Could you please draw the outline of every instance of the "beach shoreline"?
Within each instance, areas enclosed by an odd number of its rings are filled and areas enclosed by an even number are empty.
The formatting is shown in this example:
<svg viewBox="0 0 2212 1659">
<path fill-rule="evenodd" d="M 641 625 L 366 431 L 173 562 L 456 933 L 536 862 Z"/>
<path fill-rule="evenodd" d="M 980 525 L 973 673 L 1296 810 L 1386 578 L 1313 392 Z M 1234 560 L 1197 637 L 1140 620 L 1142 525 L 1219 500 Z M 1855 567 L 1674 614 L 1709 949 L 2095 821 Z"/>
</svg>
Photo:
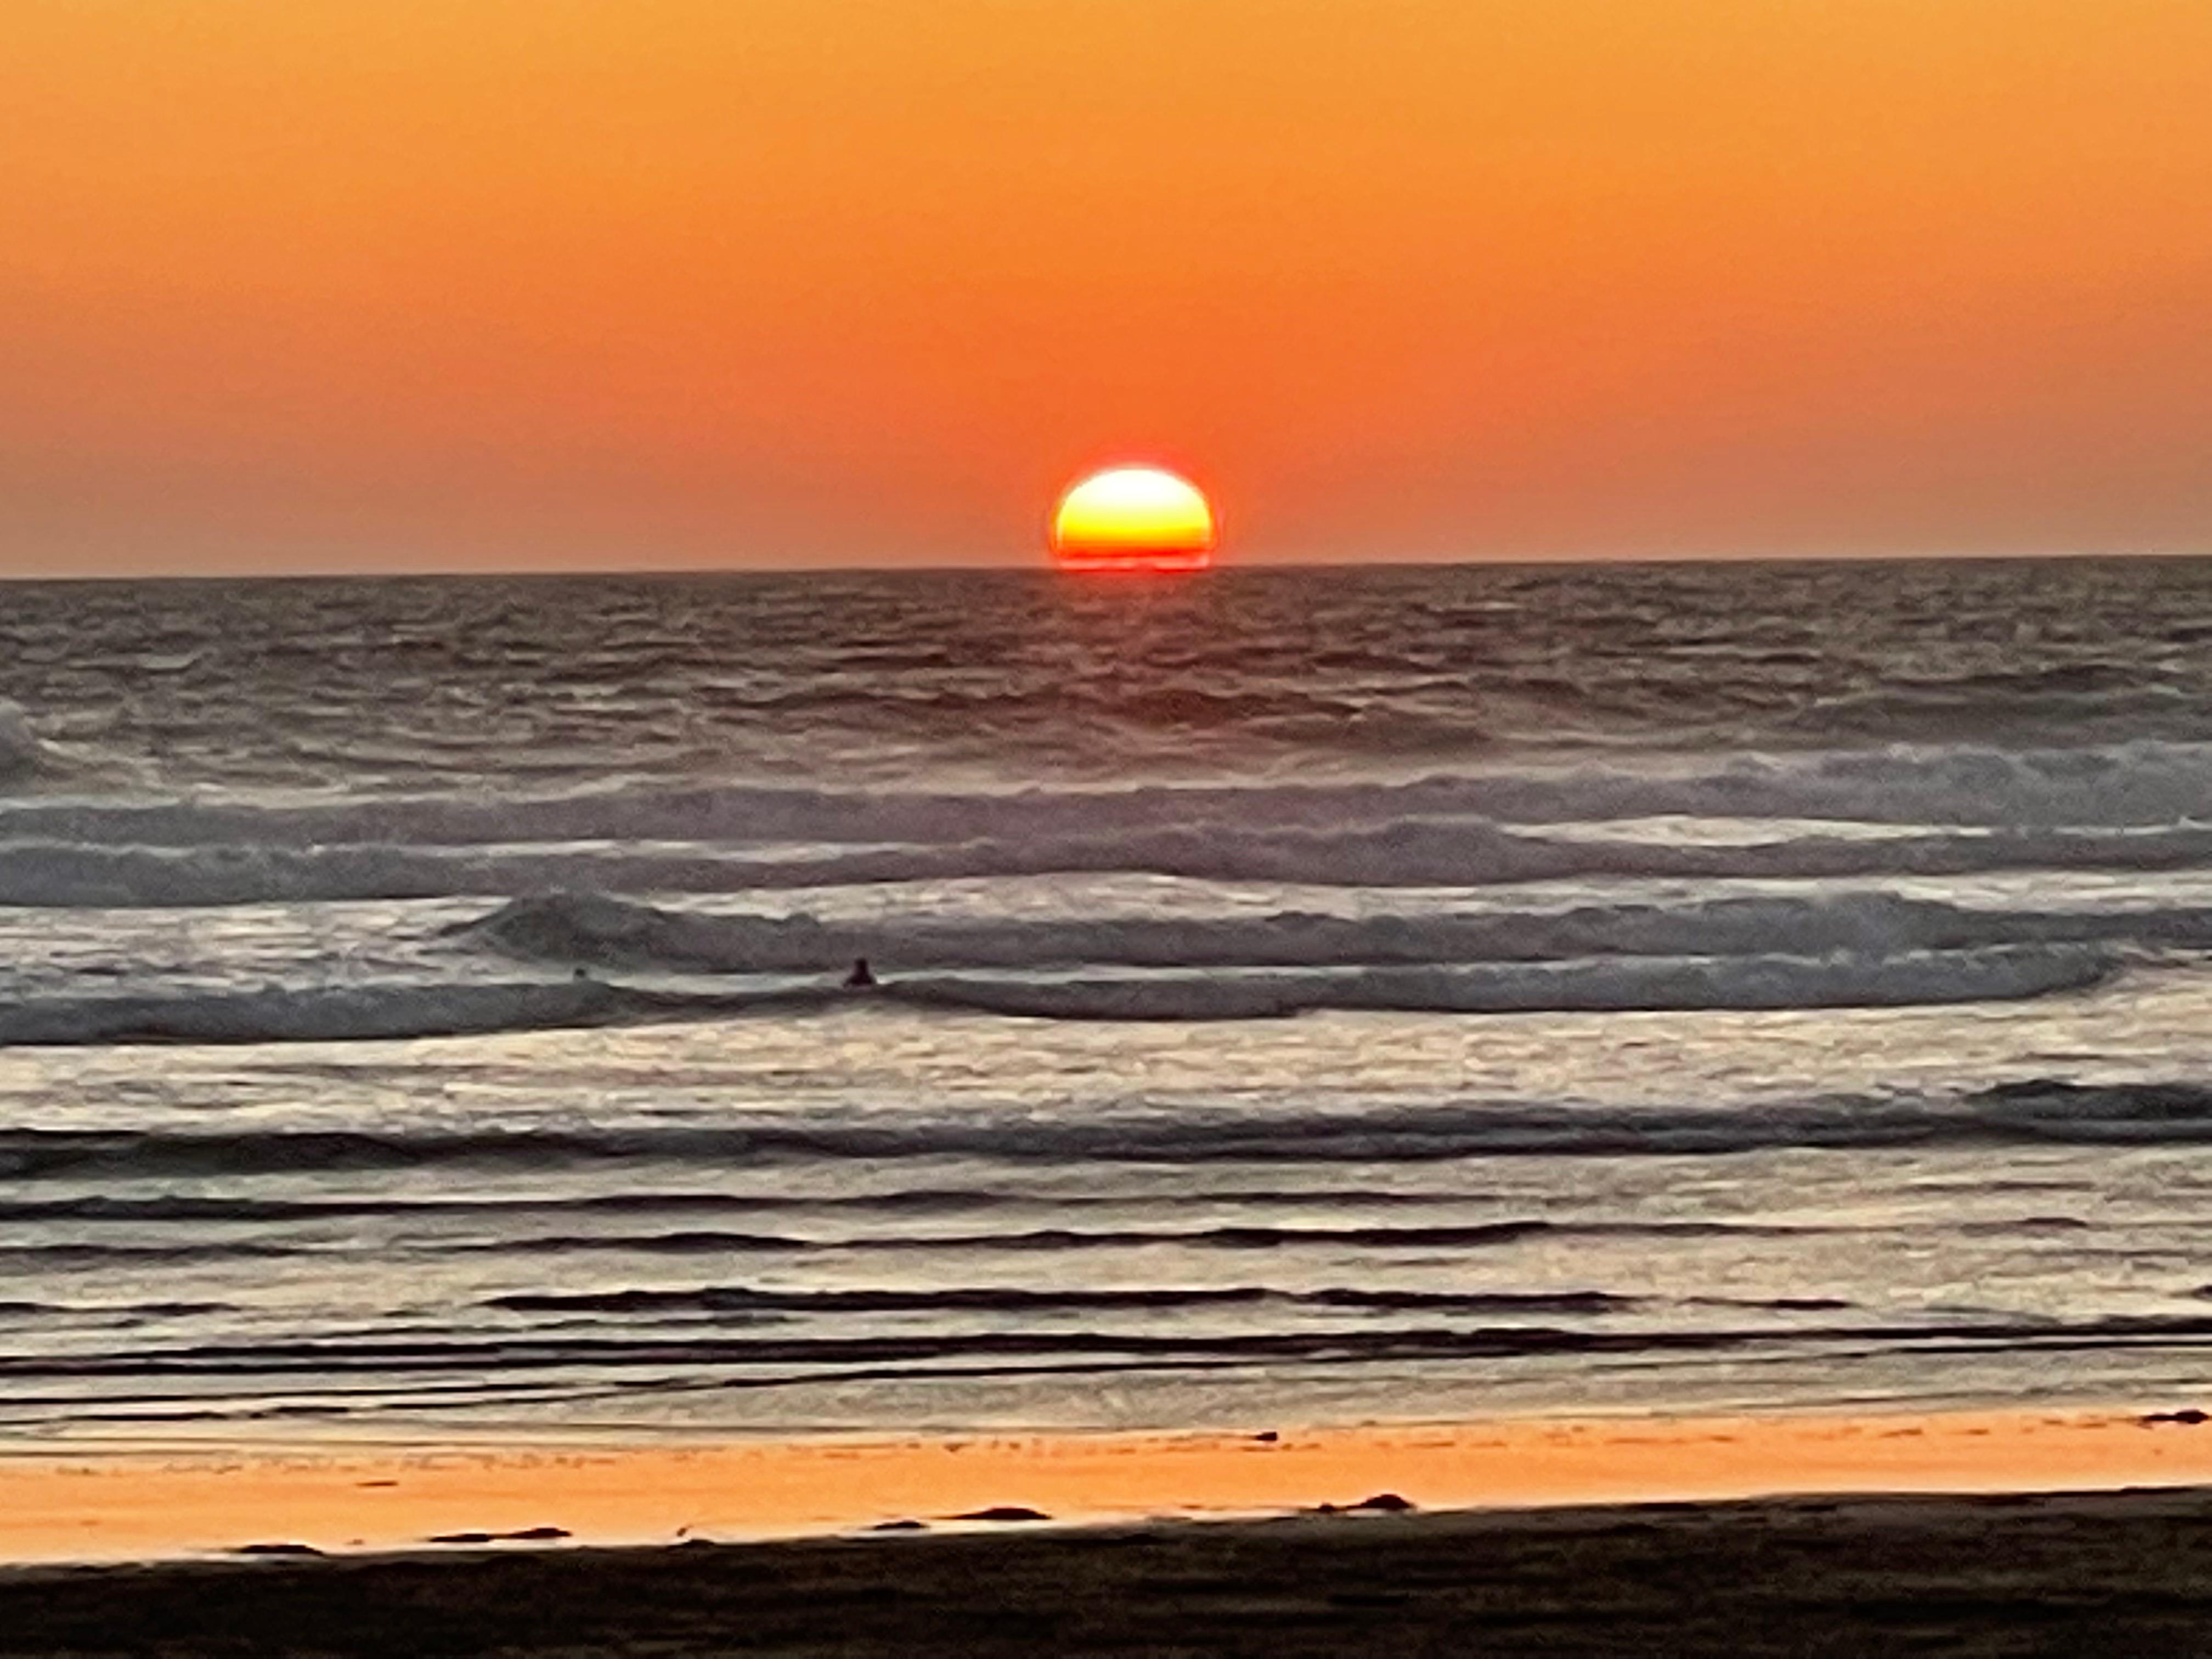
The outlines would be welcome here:
<svg viewBox="0 0 2212 1659">
<path fill-rule="evenodd" d="M 313 1652 L 351 1656 L 527 1652 L 570 1655 L 1124 1653 L 1166 1654 L 1854 1654 L 1898 1650 L 1968 1653 L 2198 1654 L 2212 1603 L 2212 1488 L 1908 1496 L 1875 1494 L 1417 1514 L 1363 1513 L 1051 1530 L 586 1549 L 180 1562 L 134 1567 L 17 1568 L 0 1572 L 0 1653 L 156 1651 L 167 1655 Z"/>
<path fill-rule="evenodd" d="M 1589 1505 L 1758 1500 L 1813 1492 L 1992 1494 L 2212 1486 L 2212 1428 L 2185 1404 L 2038 1409 L 1511 1419 L 1482 1422 L 1269 1428 L 1209 1432 L 977 1434 L 388 1444 L 307 1440 L 166 1445 L 0 1443 L 0 1565 L 120 1564 L 216 1557 L 252 1549 L 368 1555 L 490 1540 L 631 1548 L 700 1540 L 757 1542 L 859 1534 L 890 1526 L 915 1531 L 1006 1530 L 975 1515 L 1013 1510 L 1062 1528 L 1261 1519 L 1350 1509 L 1383 1496 L 1425 1511 L 1522 1510 Z"/>
</svg>

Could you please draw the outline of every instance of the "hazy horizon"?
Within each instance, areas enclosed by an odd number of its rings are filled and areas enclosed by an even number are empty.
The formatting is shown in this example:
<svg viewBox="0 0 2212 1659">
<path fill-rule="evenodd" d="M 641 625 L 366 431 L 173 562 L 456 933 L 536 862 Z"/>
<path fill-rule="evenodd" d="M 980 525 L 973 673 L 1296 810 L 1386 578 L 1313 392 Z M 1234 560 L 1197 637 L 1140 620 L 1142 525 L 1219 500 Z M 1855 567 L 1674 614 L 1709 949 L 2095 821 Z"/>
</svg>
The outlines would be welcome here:
<svg viewBox="0 0 2212 1659">
<path fill-rule="evenodd" d="M 1146 586 L 1244 573 L 1417 570 L 1460 568 L 1537 571 L 1603 565 L 1625 568 L 1741 564 L 1825 565 L 2036 562 L 2190 560 L 2212 557 L 2211 549 L 2047 551 L 1974 551 L 1657 553 L 1553 556 L 1415 557 L 1224 558 L 1199 571 L 1065 572 L 1043 553 L 1026 560 L 995 559 L 788 563 L 717 562 L 684 563 L 479 563 L 460 566 L 423 559 L 350 564 L 51 570 L 0 570 L 0 584 L 392 580 L 682 578 L 798 575 L 1060 575 L 1079 581 Z"/>
</svg>

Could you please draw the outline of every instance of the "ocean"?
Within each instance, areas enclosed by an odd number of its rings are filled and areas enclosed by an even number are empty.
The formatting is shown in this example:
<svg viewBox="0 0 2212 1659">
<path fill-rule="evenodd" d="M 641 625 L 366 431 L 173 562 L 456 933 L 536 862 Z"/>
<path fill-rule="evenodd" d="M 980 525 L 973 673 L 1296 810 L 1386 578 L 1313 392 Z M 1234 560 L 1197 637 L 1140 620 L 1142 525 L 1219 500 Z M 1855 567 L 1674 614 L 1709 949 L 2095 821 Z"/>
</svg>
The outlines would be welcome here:
<svg viewBox="0 0 2212 1659">
<path fill-rule="evenodd" d="M 0 616 L 0 1443 L 52 1447 L 316 1437 L 419 1443 L 529 1437 L 1237 1426 L 1586 1413 L 2170 1400 L 2202 1386 L 2212 1323 L 2212 562 L 2061 561 L 1243 569 L 1157 580 L 998 572 L 11 585 Z"/>
</svg>

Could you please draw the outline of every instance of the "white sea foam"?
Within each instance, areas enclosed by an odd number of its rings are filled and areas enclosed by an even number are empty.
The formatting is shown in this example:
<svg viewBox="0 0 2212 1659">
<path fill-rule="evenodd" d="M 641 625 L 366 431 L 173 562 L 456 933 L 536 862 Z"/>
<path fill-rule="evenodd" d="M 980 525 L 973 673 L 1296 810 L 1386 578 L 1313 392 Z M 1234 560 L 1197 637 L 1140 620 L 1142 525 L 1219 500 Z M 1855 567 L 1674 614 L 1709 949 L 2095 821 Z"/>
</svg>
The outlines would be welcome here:
<svg viewBox="0 0 2212 1659">
<path fill-rule="evenodd" d="M 223 905 L 265 902 L 533 894 L 572 887 L 625 892 L 699 892 L 1054 873 L 1146 872 L 1201 879 L 1357 886 L 1474 886 L 1573 878 L 1802 878 L 1948 875 L 2008 869 L 2167 869 L 2212 863 L 2212 826 L 2189 815 L 2212 811 L 2212 762 L 2193 753 L 2189 766 L 2170 755 L 2157 789 L 2135 775 L 2068 770 L 2063 787 L 2032 767 L 2018 775 L 1954 752 L 1942 766 L 1891 757 L 1863 792 L 1844 787 L 1862 764 L 1835 757 L 1767 777 L 1754 803 L 1723 773 L 1668 780 L 1598 772 L 1552 779 L 1434 779 L 1421 784 L 923 795 L 748 789 L 591 795 L 492 803 L 418 799 L 278 805 L 21 802 L 0 808 L 0 903 L 50 906 Z M 1725 842 L 1640 835 L 1620 817 L 1703 811 L 1732 823 Z M 1754 806 L 1781 816 L 1763 839 Z M 1855 833 L 1854 824 L 1895 825 L 1893 834 Z M 1825 817 L 1835 833 L 1807 832 Z"/>
<path fill-rule="evenodd" d="M 1791 819 L 2025 829 L 2158 827 L 2212 818 L 2212 744 L 2144 740 L 2097 746 L 2010 750 L 1978 744 L 1668 757 L 1662 763 L 1496 768 L 1395 781 L 1064 787 L 996 790 L 848 789 L 772 785 L 638 786 L 550 793 L 364 796 L 307 800 L 92 799 L 18 800 L 0 805 L 0 839 L 113 845 L 443 846 L 595 842 L 781 842 L 941 846 L 1237 824 L 1326 831 L 1431 819 L 1480 819 L 1502 824 L 1599 822 L 1667 816 Z"/>
<path fill-rule="evenodd" d="M 11 702 L 0 699 L 0 786 L 11 785 L 56 771 L 58 760 L 55 751 L 33 730 L 23 709 Z"/>
</svg>

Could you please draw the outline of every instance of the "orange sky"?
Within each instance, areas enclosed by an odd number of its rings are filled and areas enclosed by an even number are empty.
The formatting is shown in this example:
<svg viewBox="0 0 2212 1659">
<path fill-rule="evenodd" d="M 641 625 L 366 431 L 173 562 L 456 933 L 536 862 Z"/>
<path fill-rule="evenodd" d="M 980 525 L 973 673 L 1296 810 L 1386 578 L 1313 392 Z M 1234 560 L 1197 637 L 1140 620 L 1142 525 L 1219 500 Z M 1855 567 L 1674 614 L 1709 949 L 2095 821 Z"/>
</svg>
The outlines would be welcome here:
<svg viewBox="0 0 2212 1659">
<path fill-rule="evenodd" d="M 1176 465 L 1216 495 L 1236 559 L 2212 548 L 2212 4 L 2204 0 L 8 0 L 0 9 L 0 571 L 1042 562 L 1044 515 L 1074 472 L 1122 459 Z"/>
</svg>

